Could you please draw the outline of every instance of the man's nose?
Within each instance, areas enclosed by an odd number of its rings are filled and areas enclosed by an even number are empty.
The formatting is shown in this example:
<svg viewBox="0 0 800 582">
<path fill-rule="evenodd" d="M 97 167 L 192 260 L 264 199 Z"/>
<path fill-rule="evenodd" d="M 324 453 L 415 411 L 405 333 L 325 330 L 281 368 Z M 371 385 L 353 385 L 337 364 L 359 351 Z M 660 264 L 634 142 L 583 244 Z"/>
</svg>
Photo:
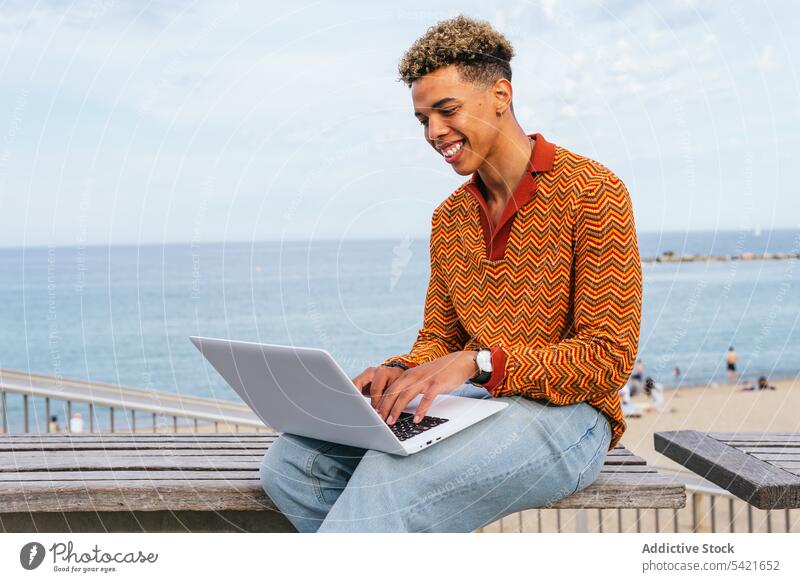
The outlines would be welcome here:
<svg viewBox="0 0 800 582">
<path fill-rule="evenodd" d="M 428 132 L 430 140 L 435 141 L 439 138 L 447 134 L 449 130 L 444 122 L 439 120 L 435 117 L 431 117 L 428 121 Z"/>
</svg>

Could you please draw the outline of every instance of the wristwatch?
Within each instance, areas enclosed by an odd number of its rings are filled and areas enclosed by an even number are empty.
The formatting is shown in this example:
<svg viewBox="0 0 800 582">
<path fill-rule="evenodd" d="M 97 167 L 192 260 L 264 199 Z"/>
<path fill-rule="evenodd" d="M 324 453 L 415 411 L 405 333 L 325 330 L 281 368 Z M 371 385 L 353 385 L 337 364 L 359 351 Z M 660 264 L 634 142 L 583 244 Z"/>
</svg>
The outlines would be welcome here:
<svg viewBox="0 0 800 582">
<path fill-rule="evenodd" d="M 477 374 L 468 380 L 469 383 L 475 385 L 482 386 L 491 379 L 492 371 L 492 365 L 491 350 L 488 348 L 480 348 L 475 356 L 474 360 L 479 370 L 478 374 Z"/>
<path fill-rule="evenodd" d="M 408 370 L 409 366 L 398 361 L 394 361 L 387 363 L 383 364 L 383 366 L 388 367 L 396 367 L 400 368 L 404 370 Z"/>
</svg>

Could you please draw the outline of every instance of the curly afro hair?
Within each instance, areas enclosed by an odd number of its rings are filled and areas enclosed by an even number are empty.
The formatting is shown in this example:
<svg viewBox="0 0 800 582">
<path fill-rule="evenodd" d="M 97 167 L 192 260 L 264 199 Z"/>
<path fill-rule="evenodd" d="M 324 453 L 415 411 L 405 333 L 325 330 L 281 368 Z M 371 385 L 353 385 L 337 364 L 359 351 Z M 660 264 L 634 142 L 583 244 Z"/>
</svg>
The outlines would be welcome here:
<svg viewBox="0 0 800 582">
<path fill-rule="evenodd" d="M 511 43 L 501 34 L 494 30 L 487 21 L 477 20 L 459 15 L 454 18 L 441 21 L 427 30 L 426 34 L 415 41 L 402 58 L 399 65 L 400 80 L 410 87 L 414 81 L 438 69 L 454 64 L 464 80 L 486 88 L 500 78 L 511 80 L 510 60 L 515 54 Z"/>
</svg>

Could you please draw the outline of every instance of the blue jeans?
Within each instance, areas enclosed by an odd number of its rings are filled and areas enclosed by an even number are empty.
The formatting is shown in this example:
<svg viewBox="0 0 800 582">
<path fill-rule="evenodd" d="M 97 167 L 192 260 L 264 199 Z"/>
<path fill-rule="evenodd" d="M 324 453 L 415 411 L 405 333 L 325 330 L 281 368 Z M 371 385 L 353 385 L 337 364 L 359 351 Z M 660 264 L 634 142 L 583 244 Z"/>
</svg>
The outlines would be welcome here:
<svg viewBox="0 0 800 582">
<path fill-rule="evenodd" d="M 604 463 L 612 435 L 607 416 L 587 403 L 561 406 L 518 395 L 500 398 L 510 406 L 426 449 L 406 457 L 284 433 L 267 450 L 260 467 L 261 484 L 277 508 L 283 512 L 299 532 L 470 532 L 510 514 L 551 503 L 585 488 L 596 479 Z M 492 398 L 485 389 L 466 384 L 451 394 L 475 398 Z"/>
</svg>

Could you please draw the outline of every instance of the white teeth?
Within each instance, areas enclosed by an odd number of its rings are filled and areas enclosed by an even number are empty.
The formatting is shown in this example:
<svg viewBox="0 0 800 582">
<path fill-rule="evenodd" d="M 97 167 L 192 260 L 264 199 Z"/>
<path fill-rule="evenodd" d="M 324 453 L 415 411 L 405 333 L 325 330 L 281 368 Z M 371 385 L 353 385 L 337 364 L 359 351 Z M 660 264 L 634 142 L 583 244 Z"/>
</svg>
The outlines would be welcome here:
<svg viewBox="0 0 800 582">
<path fill-rule="evenodd" d="M 449 157 L 451 157 L 461 149 L 463 145 L 463 142 L 458 142 L 458 143 L 451 147 L 450 149 L 446 150 L 441 150 L 444 156 Z"/>
</svg>

